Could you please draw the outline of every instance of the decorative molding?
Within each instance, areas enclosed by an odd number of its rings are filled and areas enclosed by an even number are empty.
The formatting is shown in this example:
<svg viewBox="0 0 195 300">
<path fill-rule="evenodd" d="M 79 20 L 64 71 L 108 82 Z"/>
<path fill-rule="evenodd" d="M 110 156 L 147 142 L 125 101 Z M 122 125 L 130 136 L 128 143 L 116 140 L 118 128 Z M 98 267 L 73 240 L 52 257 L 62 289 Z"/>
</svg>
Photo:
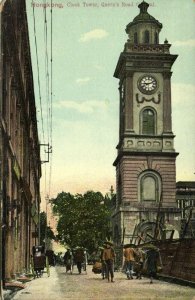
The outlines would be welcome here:
<svg viewBox="0 0 195 300">
<path fill-rule="evenodd" d="M 172 142 L 170 141 L 165 141 L 165 146 L 170 147 L 172 146 Z"/>
<path fill-rule="evenodd" d="M 134 52 L 151 53 L 158 53 L 165 54 L 163 53 L 170 54 L 169 49 L 171 46 L 170 44 L 166 44 L 152 45 L 136 45 L 132 44 L 128 41 L 125 45 L 125 47 L 126 51 L 130 52 Z"/>
<path fill-rule="evenodd" d="M 149 156 L 147 156 L 147 165 L 148 169 L 152 169 L 153 157 Z"/>
<path fill-rule="evenodd" d="M 139 95 L 137 92 L 136 95 L 136 100 L 138 104 L 139 102 L 139 104 L 144 102 L 144 101 L 148 102 L 152 102 L 156 104 L 159 104 L 161 101 L 161 94 L 159 91 L 157 98 L 156 100 L 155 97 L 153 97 L 149 99 L 148 99 L 143 96 L 142 97 L 140 100 Z"/>
<path fill-rule="evenodd" d="M 152 142 L 151 141 L 147 141 L 146 144 L 147 147 L 151 147 L 152 146 Z"/>
<path fill-rule="evenodd" d="M 133 145 L 133 140 L 127 140 L 127 148 L 131 148 Z"/>
<path fill-rule="evenodd" d="M 140 61 L 136 61 L 134 64 L 135 67 L 155 67 L 162 68 L 163 66 L 163 62 L 159 62 L 155 61 L 154 62 L 150 61 L 143 61 L 145 62 Z"/>
</svg>

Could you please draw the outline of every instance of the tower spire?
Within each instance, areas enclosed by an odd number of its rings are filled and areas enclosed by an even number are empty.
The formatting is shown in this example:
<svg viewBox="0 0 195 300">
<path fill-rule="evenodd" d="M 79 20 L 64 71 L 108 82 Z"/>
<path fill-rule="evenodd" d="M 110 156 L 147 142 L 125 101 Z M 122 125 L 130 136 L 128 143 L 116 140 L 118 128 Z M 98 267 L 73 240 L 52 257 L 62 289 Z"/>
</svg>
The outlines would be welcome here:
<svg viewBox="0 0 195 300">
<path fill-rule="evenodd" d="M 140 8 L 140 13 L 146 13 L 149 6 L 150 5 L 143 0 L 144 1 L 137 6 Z"/>
</svg>

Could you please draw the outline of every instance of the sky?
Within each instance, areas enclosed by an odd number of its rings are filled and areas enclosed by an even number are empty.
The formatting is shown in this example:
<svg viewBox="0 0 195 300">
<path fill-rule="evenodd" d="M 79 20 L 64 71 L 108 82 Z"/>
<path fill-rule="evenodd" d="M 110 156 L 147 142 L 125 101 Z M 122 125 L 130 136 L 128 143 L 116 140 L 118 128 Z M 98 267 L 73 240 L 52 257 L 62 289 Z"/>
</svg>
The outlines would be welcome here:
<svg viewBox="0 0 195 300">
<path fill-rule="evenodd" d="M 113 163 L 117 155 L 116 147 L 119 139 L 119 107 L 118 80 L 113 75 L 120 54 L 123 50 L 127 37 L 125 30 L 127 24 L 140 13 L 137 5 L 142 1 L 99 1 L 77 1 L 53 0 L 52 19 L 53 55 L 53 90 L 52 109 L 48 112 L 46 78 L 51 79 L 50 66 L 50 48 L 51 24 L 50 1 L 38 0 L 33 2 L 26 0 L 35 94 L 40 143 L 50 143 L 48 128 L 48 119 L 52 112 L 52 152 L 49 163 L 42 164 L 41 194 L 42 200 L 48 195 L 53 198 L 62 191 L 73 193 L 83 193 L 88 190 L 100 191 L 104 194 L 109 192 L 111 185 L 115 187 L 115 169 Z M 163 24 L 160 36 L 160 43 L 164 43 L 165 38 L 171 45 L 170 53 L 179 55 L 172 69 L 172 115 L 173 131 L 175 135 L 175 149 L 179 154 L 176 163 L 176 180 L 195 180 L 195 47 L 195 0 L 157 0 L 148 2 L 150 6 L 148 12 Z M 39 92 L 33 17 L 33 5 L 34 7 L 37 47 L 44 133 L 43 137 Z M 45 72 L 46 58 L 48 54 L 49 75 Z M 47 17 L 47 30 L 44 31 L 45 22 L 44 17 L 45 12 Z M 47 33 L 47 53 L 46 49 L 46 31 Z M 46 11 L 42 8 L 46 3 Z M 42 153 L 46 150 L 42 146 Z"/>
</svg>

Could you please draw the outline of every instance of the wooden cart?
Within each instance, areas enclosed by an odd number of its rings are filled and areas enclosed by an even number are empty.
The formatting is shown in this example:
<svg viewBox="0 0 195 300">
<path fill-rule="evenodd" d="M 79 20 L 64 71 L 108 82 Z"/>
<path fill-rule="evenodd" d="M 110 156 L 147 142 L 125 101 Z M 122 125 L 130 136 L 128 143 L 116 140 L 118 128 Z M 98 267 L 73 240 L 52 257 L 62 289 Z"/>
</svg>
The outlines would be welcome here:
<svg viewBox="0 0 195 300">
<path fill-rule="evenodd" d="M 33 246 L 33 248 L 32 253 L 33 251 L 32 260 L 32 271 L 34 278 L 37 277 L 41 277 L 44 271 L 45 268 L 46 270 L 46 272 L 49 278 L 50 274 L 49 265 L 48 257 L 45 254 L 44 250 L 44 246 Z"/>
</svg>

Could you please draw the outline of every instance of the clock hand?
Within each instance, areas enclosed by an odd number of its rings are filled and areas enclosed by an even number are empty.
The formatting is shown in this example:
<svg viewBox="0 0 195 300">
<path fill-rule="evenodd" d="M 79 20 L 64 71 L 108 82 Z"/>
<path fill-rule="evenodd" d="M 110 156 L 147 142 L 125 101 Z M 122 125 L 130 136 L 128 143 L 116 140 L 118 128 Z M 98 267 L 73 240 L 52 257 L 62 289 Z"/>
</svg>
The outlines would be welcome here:
<svg viewBox="0 0 195 300">
<path fill-rule="evenodd" d="M 152 84 L 152 82 L 146 83 L 146 82 L 142 84 L 147 85 Z"/>
</svg>

